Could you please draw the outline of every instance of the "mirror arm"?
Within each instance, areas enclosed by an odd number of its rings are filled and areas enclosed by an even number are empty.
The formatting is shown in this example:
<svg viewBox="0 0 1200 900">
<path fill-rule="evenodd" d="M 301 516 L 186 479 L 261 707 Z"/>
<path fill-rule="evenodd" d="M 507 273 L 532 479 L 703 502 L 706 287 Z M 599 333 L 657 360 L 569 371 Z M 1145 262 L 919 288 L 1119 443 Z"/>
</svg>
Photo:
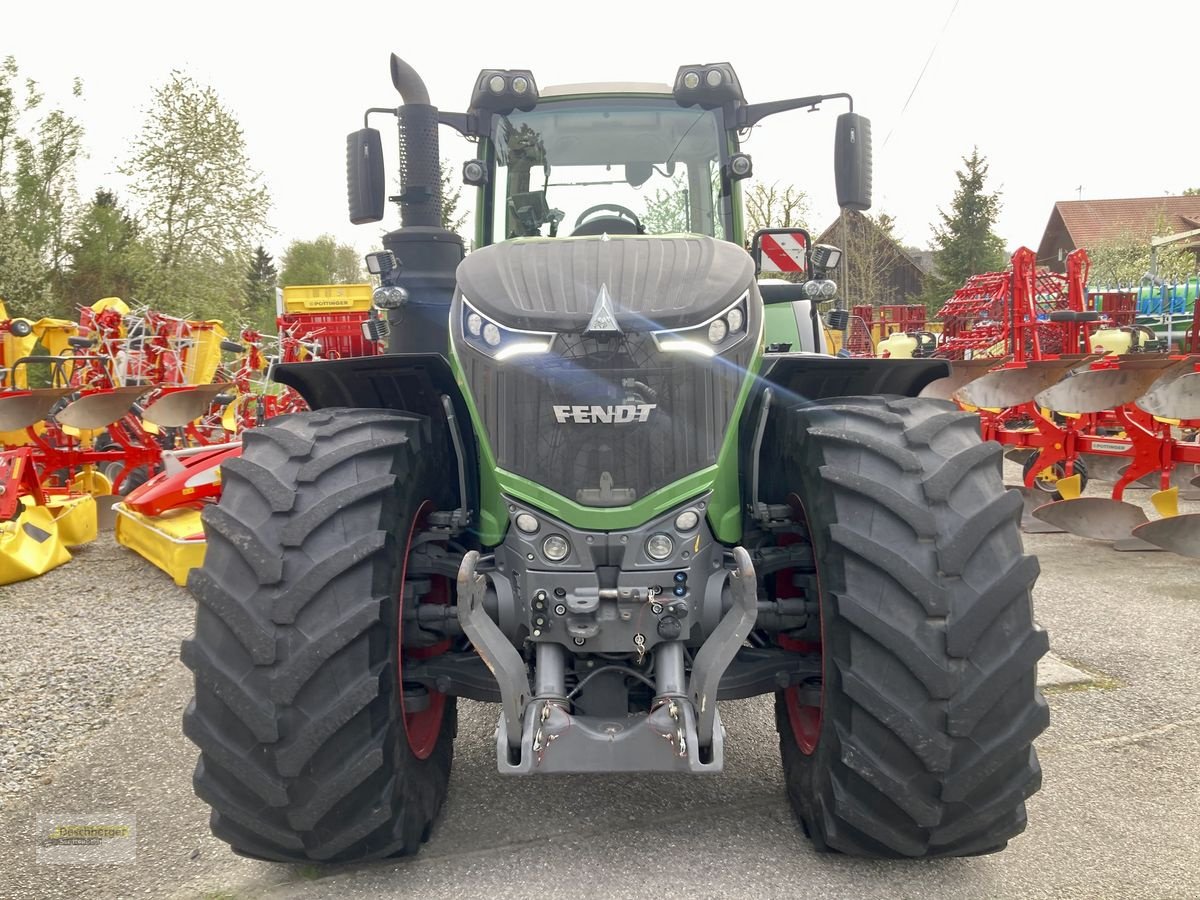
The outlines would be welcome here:
<svg viewBox="0 0 1200 900">
<path fill-rule="evenodd" d="M 474 113 L 452 113 L 439 110 L 438 115 L 438 123 L 452 128 L 465 138 L 476 138 L 485 136 L 481 130 L 481 116 Z M 487 116 L 487 126 L 490 127 L 490 116 Z"/>
<path fill-rule="evenodd" d="M 815 110 L 823 101 L 845 98 L 849 104 L 849 111 L 853 112 L 854 107 L 852 95 L 841 92 L 825 95 L 819 95 L 741 106 L 736 107 L 734 118 L 734 127 L 738 130 L 751 127 L 764 118 L 781 112 L 808 107 L 810 111 Z"/>
<path fill-rule="evenodd" d="M 479 129 L 479 116 L 471 113 L 453 113 L 437 110 L 438 123 L 456 129 L 463 137 L 470 138 L 482 136 Z M 399 116 L 399 109 L 394 107 L 371 107 L 364 112 L 363 127 L 368 128 L 371 114 L 386 113 L 395 116 Z"/>
<path fill-rule="evenodd" d="M 370 115 L 373 113 L 387 113 L 394 116 L 398 113 L 395 107 L 373 107 L 368 109 L 364 112 L 363 127 L 365 129 L 370 127 L 369 122 Z"/>
</svg>

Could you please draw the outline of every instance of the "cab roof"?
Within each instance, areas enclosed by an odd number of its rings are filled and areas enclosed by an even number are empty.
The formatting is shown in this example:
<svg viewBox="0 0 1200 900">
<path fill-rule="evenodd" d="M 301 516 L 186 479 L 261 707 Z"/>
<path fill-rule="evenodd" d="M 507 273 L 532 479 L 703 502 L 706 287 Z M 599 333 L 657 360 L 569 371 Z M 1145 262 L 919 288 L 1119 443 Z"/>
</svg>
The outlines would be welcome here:
<svg viewBox="0 0 1200 900">
<path fill-rule="evenodd" d="M 594 83 L 580 83 L 553 85 L 539 89 L 539 97 L 544 98 L 558 96 L 590 95 L 599 94 L 642 94 L 671 96 L 672 90 L 670 86 L 664 83 L 634 82 L 596 82 Z"/>
</svg>

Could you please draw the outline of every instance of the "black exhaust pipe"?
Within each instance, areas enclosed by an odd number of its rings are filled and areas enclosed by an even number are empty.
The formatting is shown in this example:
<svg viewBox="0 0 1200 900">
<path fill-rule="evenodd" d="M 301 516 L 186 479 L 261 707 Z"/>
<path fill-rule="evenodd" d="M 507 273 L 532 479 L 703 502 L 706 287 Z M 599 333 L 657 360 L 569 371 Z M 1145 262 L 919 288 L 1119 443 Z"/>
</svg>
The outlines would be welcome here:
<svg viewBox="0 0 1200 900">
<path fill-rule="evenodd" d="M 391 79 L 404 104 L 398 109 L 401 191 L 398 198 L 402 227 L 383 236 L 383 247 L 393 252 L 403 266 L 397 282 L 409 291 L 409 301 L 401 308 L 387 311 L 391 328 L 389 348 L 393 352 L 448 352 L 448 314 L 455 283 L 455 271 L 465 254 L 462 238 L 442 225 L 441 174 L 437 108 L 432 105 L 424 81 L 410 65 L 392 53 L 391 58 Z"/>
<path fill-rule="evenodd" d="M 390 61 L 392 82 L 404 101 L 398 111 L 399 127 L 400 169 L 402 189 L 399 200 L 402 226 L 441 227 L 442 208 L 438 124 L 438 110 L 431 104 L 427 88 L 416 70 L 393 53 Z"/>
</svg>

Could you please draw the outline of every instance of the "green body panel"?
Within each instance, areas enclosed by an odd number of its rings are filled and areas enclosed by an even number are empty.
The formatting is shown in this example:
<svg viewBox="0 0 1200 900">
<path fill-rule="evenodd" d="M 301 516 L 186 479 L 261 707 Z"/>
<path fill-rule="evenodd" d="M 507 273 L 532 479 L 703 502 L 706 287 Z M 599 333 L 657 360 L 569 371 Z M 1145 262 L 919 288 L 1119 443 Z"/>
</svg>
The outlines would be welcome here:
<svg viewBox="0 0 1200 900">
<path fill-rule="evenodd" d="M 495 546 L 502 541 L 508 526 L 508 515 L 504 498 L 506 494 L 536 506 L 577 528 L 601 531 L 635 528 L 669 508 L 706 491 L 712 490 L 708 511 L 708 520 L 718 540 L 731 544 L 741 539 L 742 511 L 738 443 L 740 422 L 762 360 L 763 345 L 761 336 L 745 377 L 715 465 L 704 468 L 658 490 L 628 506 L 596 508 L 582 505 L 527 479 L 498 468 L 453 342 L 450 347 L 450 366 L 470 414 L 481 457 L 480 483 L 479 538 L 483 546 Z"/>
<path fill-rule="evenodd" d="M 764 321 L 764 327 L 767 344 L 785 343 L 789 344 L 794 348 L 799 348 L 803 346 L 799 333 L 796 316 L 791 303 L 765 304 Z"/>
<path fill-rule="evenodd" d="M 450 367 L 469 411 L 472 428 L 477 438 L 481 465 L 479 473 L 480 496 L 479 525 L 480 542 L 487 546 L 493 546 L 501 542 L 508 526 L 508 518 L 498 479 L 499 471 L 458 356 L 452 339 L 449 348 Z"/>
</svg>

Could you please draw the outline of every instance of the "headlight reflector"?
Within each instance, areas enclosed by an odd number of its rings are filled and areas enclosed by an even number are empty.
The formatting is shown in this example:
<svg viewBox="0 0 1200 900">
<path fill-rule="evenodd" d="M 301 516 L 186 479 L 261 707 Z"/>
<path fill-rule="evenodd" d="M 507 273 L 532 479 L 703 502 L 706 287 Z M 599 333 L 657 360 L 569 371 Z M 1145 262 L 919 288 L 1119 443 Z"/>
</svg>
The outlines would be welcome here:
<svg viewBox="0 0 1200 900">
<path fill-rule="evenodd" d="M 566 538 L 560 535 L 554 534 L 547 537 L 543 542 L 542 549 L 544 556 L 548 559 L 555 562 L 561 561 L 566 558 L 570 551 L 570 545 Z"/>
<path fill-rule="evenodd" d="M 710 323 L 707 334 L 709 342 L 713 344 L 719 344 L 724 340 L 728 333 L 728 327 L 725 320 L 719 318 Z"/>
<path fill-rule="evenodd" d="M 674 543 L 670 536 L 664 533 L 657 533 L 650 536 L 647 540 L 645 549 L 648 556 L 652 559 L 658 561 L 662 561 L 668 559 L 674 551 Z"/>
<path fill-rule="evenodd" d="M 694 529 L 699 524 L 699 515 L 693 510 L 685 510 L 677 515 L 674 521 L 675 528 L 679 531 L 684 532 Z"/>
</svg>

